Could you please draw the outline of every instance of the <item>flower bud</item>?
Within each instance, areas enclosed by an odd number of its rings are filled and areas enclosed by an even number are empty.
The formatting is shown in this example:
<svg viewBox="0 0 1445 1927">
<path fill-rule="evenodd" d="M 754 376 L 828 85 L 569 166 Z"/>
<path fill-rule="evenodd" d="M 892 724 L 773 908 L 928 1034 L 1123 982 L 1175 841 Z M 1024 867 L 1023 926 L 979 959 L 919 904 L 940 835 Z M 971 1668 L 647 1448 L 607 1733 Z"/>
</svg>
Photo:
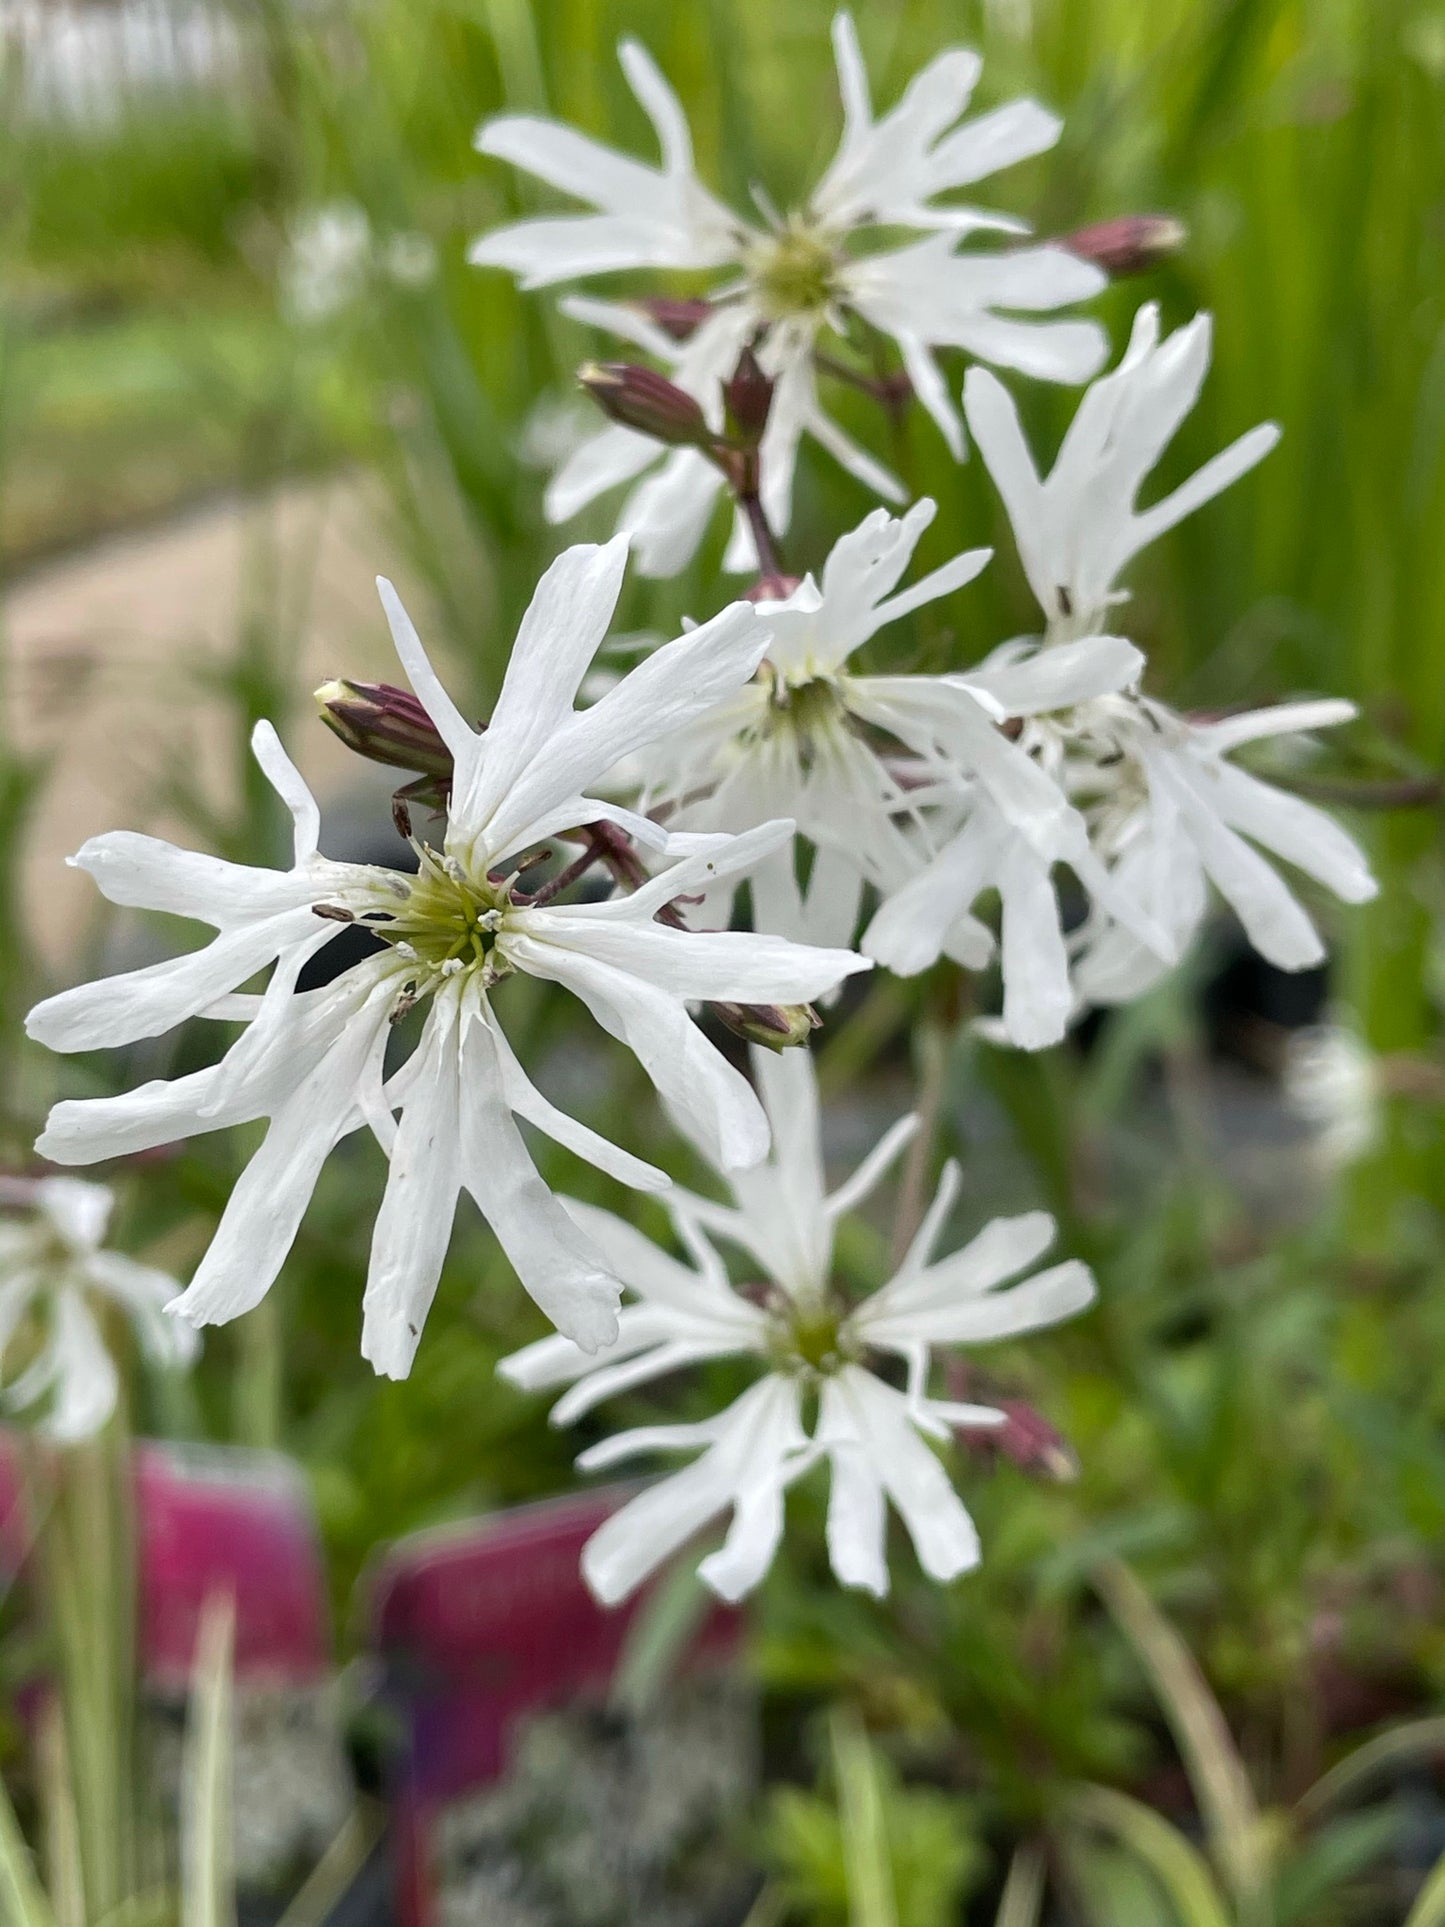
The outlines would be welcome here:
<svg viewBox="0 0 1445 1927">
<path fill-rule="evenodd" d="M 1063 237 L 1060 244 L 1076 255 L 1093 262 L 1114 278 L 1145 273 L 1177 252 L 1185 243 L 1188 231 L 1183 222 L 1170 215 L 1153 214 L 1121 217 L 1081 229 Z"/>
<path fill-rule="evenodd" d="M 711 304 L 703 298 L 653 296 L 638 298 L 631 304 L 645 314 L 674 340 L 684 341 L 689 339 L 713 312 Z"/>
<path fill-rule="evenodd" d="M 671 446 L 703 447 L 714 439 L 698 401 L 655 371 L 633 363 L 589 363 L 578 371 L 578 381 L 613 422 Z"/>
<path fill-rule="evenodd" d="M 373 761 L 449 782 L 453 771 L 453 757 L 422 704 L 411 692 L 385 684 L 343 679 L 327 682 L 314 692 L 322 720 L 349 748 Z"/>
<path fill-rule="evenodd" d="M 809 1004 L 759 1006 L 714 1002 L 707 1006 L 714 1016 L 731 1032 L 744 1040 L 779 1052 L 806 1043 L 815 1029 L 821 1027 L 821 1020 Z"/>
<path fill-rule="evenodd" d="M 774 389 L 774 382 L 765 375 L 751 348 L 744 348 L 736 369 L 724 388 L 725 414 L 729 432 L 740 443 L 754 447 L 760 442 L 768 420 Z"/>
<path fill-rule="evenodd" d="M 1065 1437 L 1031 1405 L 1020 1400 L 998 1399 L 989 1401 L 1006 1416 L 1003 1425 L 971 1435 L 970 1443 L 995 1452 L 1008 1459 L 1022 1471 L 1059 1483 L 1071 1483 L 1079 1477 L 1078 1459 Z"/>
</svg>

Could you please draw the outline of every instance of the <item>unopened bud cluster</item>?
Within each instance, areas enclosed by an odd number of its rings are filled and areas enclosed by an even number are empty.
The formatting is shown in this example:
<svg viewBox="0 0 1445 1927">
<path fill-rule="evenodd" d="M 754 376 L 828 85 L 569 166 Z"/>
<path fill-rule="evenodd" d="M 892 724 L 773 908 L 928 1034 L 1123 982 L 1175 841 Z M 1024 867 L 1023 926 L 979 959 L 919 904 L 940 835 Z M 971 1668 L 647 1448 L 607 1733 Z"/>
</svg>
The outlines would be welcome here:
<svg viewBox="0 0 1445 1927">
<path fill-rule="evenodd" d="M 720 468 L 734 492 L 741 497 L 757 495 L 759 483 L 758 452 L 771 407 L 774 383 L 763 371 L 751 349 L 746 347 L 731 378 L 722 386 L 723 424 L 721 431 L 711 427 L 697 398 L 653 369 L 632 362 L 586 362 L 578 372 L 578 381 L 612 422 L 671 447 L 694 447 Z M 673 333 L 683 322 L 661 323 Z"/>
</svg>

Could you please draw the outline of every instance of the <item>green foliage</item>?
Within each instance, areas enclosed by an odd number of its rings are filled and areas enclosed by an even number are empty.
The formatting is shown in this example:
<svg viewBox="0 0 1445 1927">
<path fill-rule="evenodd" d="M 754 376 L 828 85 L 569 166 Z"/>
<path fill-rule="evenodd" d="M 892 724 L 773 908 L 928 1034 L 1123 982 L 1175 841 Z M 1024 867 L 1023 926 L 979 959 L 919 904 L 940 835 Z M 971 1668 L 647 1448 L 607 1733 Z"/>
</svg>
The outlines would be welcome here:
<svg viewBox="0 0 1445 1927">
<path fill-rule="evenodd" d="M 945 1927 L 957 1919 L 960 1903 L 979 1878 L 984 1857 L 969 1803 L 934 1788 L 905 1785 L 854 1719 L 839 1709 L 829 1728 L 834 1799 L 786 1785 L 772 1791 L 766 1824 L 765 1855 L 776 1872 L 776 1893 L 793 1917 L 825 1927 Z"/>
</svg>

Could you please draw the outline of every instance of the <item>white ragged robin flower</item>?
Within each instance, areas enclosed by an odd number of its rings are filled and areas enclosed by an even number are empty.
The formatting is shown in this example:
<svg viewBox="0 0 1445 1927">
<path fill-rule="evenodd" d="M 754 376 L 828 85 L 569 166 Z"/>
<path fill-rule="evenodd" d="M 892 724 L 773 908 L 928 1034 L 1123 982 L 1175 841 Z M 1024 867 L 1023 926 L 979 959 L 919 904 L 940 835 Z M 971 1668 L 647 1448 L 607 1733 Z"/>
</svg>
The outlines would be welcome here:
<svg viewBox="0 0 1445 1927">
<path fill-rule="evenodd" d="M 502 1361 L 502 1374 L 524 1390 L 569 1387 L 551 1413 L 554 1423 L 568 1423 L 609 1397 L 699 1361 L 732 1356 L 754 1359 L 762 1376 L 731 1405 L 703 1423 L 644 1426 L 585 1450 L 578 1465 L 597 1470 L 655 1450 L 695 1452 L 693 1463 L 644 1490 L 604 1523 L 583 1550 L 583 1575 L 608 1605 L 626 1597 L 685 1543 L 730 1512 L 726 1542 L 702 1561 L 700 1575 L 723 1597 L 735 1600 L 759 1582 L 771 1564 L 783 1531 L 785 1489 L 821 1460 L 829 1467 L 828 1551 L 837 1579 L 881 1596 L 887 1591 L 886 1516 L 890 1501 L 902 1516 L 925 1572 L 941 1582 L 956 1578 L 980 1559 L 978 1535 L 934 1448 L 958 1429 L 1001 1425 L 1003 1412 L 932 1395 L 928 1388 L 935 1350 L 1004 1339 L 1059 1322 L 1088 1306 L 1096 1290 L 1089 1268 L 1071 1260 L 1009 1286 L 1035 1263 L 1055 1238 L 1054 1221 L 1043 1212 L 993 1221 L 964 1248 L 938 1260 L 933 1255 L 957 1193 L 958 1171 L 952 1164 L 896 1275 L 870 1297 L 854 1298 L 832 1276 L 836 1222 L 878 1183 L 917 1127 L 914 1117 L 896 1123 L 847 1182 L 829 1196 L 824 1179 L 817 1087 L 810 1059 L 801 1051 L 776 1056 L 754 1051 L 754 1067 L 773 1126 L 773 1151 L 766 1164 L 730 1178 L 732 1205 L 677 1191 L 668 1197 L 685 1263 L 606 1211 L 571 1201 L 568 1208 L 604 1250 L 631 1293 L 613 1343 L 589 1359 L 564 1337 L 545 1338 Z M 725 1240 L 747 1263 L 752 1288 L 731 1285 L 713 1238 Z"/>
<path fill-rule="evenodd" d="M 817 583 L 810 575 L 787 598 L 756 604 L 769 636 L 767 655 L 754 680 L 688 726 L 651 745 L 628 771 L 642 784 L 642 805 L 687 832 L 740 831 L 779 817 L 790 819 L 816 852 L 804 887 L 793 847 L 782 847 L 753 870 L 750 885 L 756 926 L 811 942 L 852 943 L 865 883 L 883 888 L 918 866 L 914 850 L 936 782 L 953 783 L 953 770 L 937 764 L 932 742 L 942 725 L 933 711 L 975 722 L 976 748 L 1007 763 L 1015 754 L 990 721 L 941 677 L 862 676 L 849 669 L 849 659 L 884 627 L 971 581 L 990 559 L 986 548 L 961 554 L 904 590 L 897 586 L 936 510 L 925 499 L 898 520 L 878 509 L 834 545 Z M 725 908 L 709 897 L 699 914 L 726 923 Z M 880 722 L 891 732 L 891 750 L 878 730 Z M 1023 763 L 1024 782 L 1035 773 Z"/>
<path fill-rule="evenodd" d="M 1227 760 L 1235 750 L 1266 737 L 1292 736 L 1351 719 L 1349 702 L 1320 700 L 1196 721 L 1141 693 L 1130 681 L 1090 693 L 1073 683 L 1060 658 L 1118 619 L 1118 574 L 1138 550 L 1257 463 L 1279 437 L 1269 424 L 1248 432 L 1151 508 L 1136 506 L 1144 480 L 1197 397 L 1209 361 L 1210 329 L 1206 315 L 1160 342 L 1157 309 L 1141 309 L 1121 365 L 1087 390 L 1051 475 L 1040 481 L 1010 396 L 986 370 L 971 370 L 964 395 L 969 425 L 1008 508 L 1025 569 L 1046 620 L 1041 641 L 1012 643 L 966 680 L 1023 718 L 1016 746 L 1058 785 L 1088 829 L 1091 875 L 1074 866 L 1088 894 L 1091 914 L 1065 939 L 1034 878 L 1035 928 L 1054 925 L 1049 945 L 1017 963 L 1048 974 L 1037 1037 L 1015 1041 L 1051 1042 L 1084 1003 L 1115 1003 L 1137 995 L 1181 958 L 1205 919 L 1210 881 L 1235 911 L 1256 949 L 1279 968 L 1298 969 L 1318 963 L 1325 953 L 1312 921 L 1261 850 L 1292 865 L 1350 903 L 1366 901 L 1376 890 L 1362 850 L 1327 814 Z M 943 950 L 967 959 L 976 897 L 1011 873 L 1009 819 L 967 812 L 958 833 L 888 905 L 864 941 L 868 953 L 894 968 L 922 968 Z M 1003 688 L 1019 675 L 1048 678 L 1051 663 L 1058 675 L 1055 701 L 1012 705 Z"/>
<path fill-rule="evenodd" d="M 1212 319 L 1205 313 L 1161 341 L 1158 304 L 1148 303 L 1136 312 L 1128 347 L 1116 368 L 1093 382 L 1083 396 L 1048 477 L 1039 478 L 1014 404 L 1005 387 L 987 369 L 970 369 L 963 393 L 967 420 L 1007 510 L 1028 581 L 1044 613 L 1050 642 L 1097 632 L 1126 593 L 1117 590 L 1118 574 L 1141 550 L 1257 465 L 1280 441 L 1280 428 L 1269 422 L 1247 431 L 1179 486 L 1147 509 L 1137 507 L 1140 490 L 1198 399 L 1211 359 Z"/>
<path fill-rule="evenodd" d="M 558 1204 L 533 1167 L 513 1114 L 626 1183 L 661 1189 L 665 1176 L 553 1108 L 521 1070 L 493 1010 L 514 972 L 563 985 L 634 1052 L 672 1109 L 728 1168 L 766 1155 L 768 1122 L 749 1085 L 706 1040 L 688 1013 L 695 1000 L 788 1005 L 826 993 L 863 960 L 747 933 L 685 931 L 653 921 L 667 901 L 743 871 L 792 833 L 790 824 L 765 826 L 745 837 L 672 840 L 652 824 L 585 793 L 611 765 L 726 698 L 753 674 L 767 638 L 752 608 L 740 604 L 657 651 L 589 708 L 574 709 L 575 694 L 611 619 L 626 567 L 626 540 L 570 549 L 546 572 L 521 626 L 489 727 L 475 730 L 446 695 L 389 583 L 380 587 L 402 664 L 454 763 L 442 847 L 415 842 L 417 875 L 321 856 L 317 805 L 266 723 L 253 739 L 259 762 L 295 817 L 295 862 L 289 870 L 250 869 L 122 831 L 93 838 L 75 858 L 113 902 L 192 917 L 217 928 L 211 944 L 185 956 L 60 993 L 30 1013 L 29 1033 L 58 1051 L 123 1046 L 199 1016 L 246 1019 L 246 1028 L 216 1066 L 115 1097 L 57 1104 L 39 1144 L 44 1156 L 78 1165 L 264 1117 L 268 1134 L 233 1191 L 212 1244 L 176 1309 L 197 1324 L 229 1320 L 255 1305 L 277 1277 L 327 1155 L 345 1134 L 369 1124 L 391 1161 L 371 1248 L 362 1348 L 380 1372 L 406 1374 L 439 1276 L 460 1192 L 473 1195 L 530 1294 L 584 1348 L 612 1339 L 619 1285 L 607 1261 Z M 548 839 L 608 820 L 681 859 L 634 894 L 600 902 L 563 902 L 556 880 L 526 891 L 518 883 Z M 365 924 L 378 948 L 321 989 L 297 990 L 301 970 L 340 922 Z M 388 1080 L 383 1063 L 395 1019 L 424 998 L 430 1006 L 416 1051 Z M 264 994 L 232 994 L 274 961 Z"/>
<path fill-rule="evenodd" d="M 0 1368 L 5 1380 L 0 1406 L 32 1416 L 37 1430 L 57 1443 L 73 1443 L 91 1437 L 107 1423 L 117 1403 L 120 1376 L 102 1325 L 106 1317 L 117 1316 L 132 1327 L 144 1354 L 159 1367 L 178 1368 L 192 1363 L 199 1350 L 199 1335 L 163 1314 L 180 1287 L 172 1277 L 102 1246 L 114 1202 L 109 1188 L 70 1177 L 0 1179 L 0 1204 L 23 1214 L 0 1219 Z"/>
<path fill-rule="evenodd" d="M 681 357 L 637 326 L 593 316 L 672 362 L 672 377 L 719 417 L 719 387 L 750 343 L 776 387 L 762 450 L 764 505 L 775 529 L 786 528 L 798 443 L 806 432 L 872 488 L 897 501 L 903 490 L 824 413 L 817 392 L 818 351 L 876 333 L 892 338 L 912 387 L 957 455 L 963 450 L 963 430 L 935 355 L 945 348 L 1055 382 L 1088 380 L 1107 352 L 1102 331 L 1089 320 L 1053 318 L 1053 311 L 1096 294 L 1105 282 L 1100 269 L 1057 246 L 1018 244 L 992 249 L 960 245 L 983 231 L 1020 235 L 1020 221 L 944 198 L 1055 144 L 1061 123 L 1037 103 L 1025 99 L 964 120 L 982 65 L 973 51 L 950 49 L 918 72 L 895 107 L 876 119 L 852 18 L 840 12 L 832 28 L 844 113 L 843 140 L 803 205 L 782 215 L 759 194 L 762 222 L 736 215 L 700 184 L 681 104 L 642 46 L 627 40 L 619 51 L 626 76 L 658 133 L 662 168 L 629 159 L 562 124 L 510 114 L 483 123 L 476 145 L 596 208 L 596 213 L 536 217 L 493 230 L 472 246 L 472 262 L 509 269 L 531 288 L 628 268 L 728 270 Z M 624 511 L 625 523 L 644 536 L 645 568 L 661 574 L 684 566 L 718 486 L 699 455 L 689 450 L 668 455 L 661 474 L 642 484 Z M 608 487 L 637 478 L 661 452 L 627 430 L 607 430 L 575 458 L 553 494 L 552 513 L 570 512 Z M 653 516 L 672 523 L 672 540 L 649 544 Z M 749 566 L 742 541 L 734 539 L 735 566 Z"/>
<path fill-rule="evenodd" d="M 1388 1085 L 1384 1067 L 1356 1029 L 1344 1022 L 1332 1021 L 1298 1030 L 1289 1036 L 1283 1065 L 1282 1091 L 1287 1108 L 1311 1130 L 1313 1153 L 1325 1174 L 1335 1174 L 1355 1163 L 1378 1144 L 1383 1134 Z"/>
</svg>

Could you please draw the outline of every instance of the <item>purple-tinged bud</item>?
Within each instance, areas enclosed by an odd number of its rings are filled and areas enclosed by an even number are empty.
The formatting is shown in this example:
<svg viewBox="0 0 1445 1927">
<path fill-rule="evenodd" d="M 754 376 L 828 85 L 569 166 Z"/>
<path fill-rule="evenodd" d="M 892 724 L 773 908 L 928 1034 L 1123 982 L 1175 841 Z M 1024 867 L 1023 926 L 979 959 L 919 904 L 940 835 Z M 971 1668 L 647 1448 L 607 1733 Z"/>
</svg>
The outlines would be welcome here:
<svg viewBox="0 0 1445 1927">
<path fill-rule="evenodd" d="M 620 362 L 602 363 L 588 362 L 578 371 L 578 381 L 611 421 L 671 446 L 704 447 L 715 440 L 697 400 L 656 371 L 639 365 Z"/>
<path fill-rule="evenodd" d="M 698 298 L 656 297 L 641 297 L 630 304 L 646 315 L 675 341 L 687 341 L 713 313 L 712 305 L 706 300 Z"/>
<path fill-rule="evenodd" d="M 1075 255 L 1095 263 L 1115 279 L 1147 272 L 1180 250 L 1189 236 L 1185 223 L 1171 215 L 1149 214 L 1122 217 L 1083 228 L 1061 238 L 1061 245 Z"/>
<path fill-rule="evenodd" d="M 814 1030 L 821 1027 L 821 1020 L 811 1006 L 806 1004 L 758 1006 L 713 1002 L 708 1007 L 714 1016 L 731 1032 L 745 1041 L 779 1052 L 806 1043 Z"/>
<path fill-rule="evenodd" d="M 453 757 L 421 702 L 411 692 L 386 684 L 340 679 L 326 683 L 314 692 L 322 720 L 349 748 L 375 762 L 449 782 L 453 771 Z"/>
<path fill-rule="evenodd" d="M 987 1452 L 994 1452 L 1008 1459 L 1022 1471 L 1059 1483 L 1072 1483 L 1080 1476 L 1078 1459 L 1065 1437 L 1033 1407 L 1023 1400 L 991 1399 L 987 1401 L 1005 1414 L 1005 1424 L 969 1433 L 969 1445 Z"/>
<path fill-rule="evenodd" d="M 736 369 L 724 388 L 725 415 L 730 434 L 738 443 L 755 448 L 761 441 L 769 416 L 775 384 L 763 371 L 751 348 L 744 348 Z"/>
</svg>

